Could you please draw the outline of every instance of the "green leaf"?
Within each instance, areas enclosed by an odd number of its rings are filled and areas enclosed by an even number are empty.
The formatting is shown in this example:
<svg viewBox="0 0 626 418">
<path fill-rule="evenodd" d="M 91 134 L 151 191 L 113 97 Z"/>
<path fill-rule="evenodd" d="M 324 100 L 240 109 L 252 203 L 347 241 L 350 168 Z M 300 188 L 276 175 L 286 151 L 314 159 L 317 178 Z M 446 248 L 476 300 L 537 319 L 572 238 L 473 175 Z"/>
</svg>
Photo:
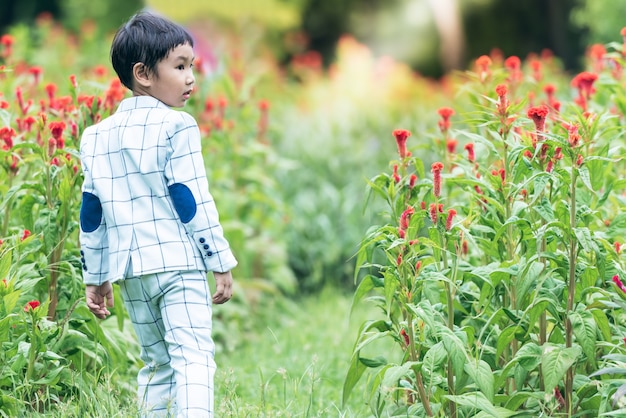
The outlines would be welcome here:
<svg viewBox="0 0 626 418">
<path fill-rule="evenodd" d="M 513 361 L 517 362 L 519 366 L 530 372 L 534 370 L 539 366 L 541 362 L 542 352 L 542 348 L 533 342 L 528 342 L 521 347 L 516 353 Z"/>
<path fill-rule="evenodd" d="M 535 210 L 545 221 L 550 222 L 555 220 L 554 212 L 552 208 L 548 199 L 543 197 L 539 203 L 533 207 Z"/>
<path fill-rule="evenodd" d="M 368 368 L 377 368 L 388 364 L 388 363 L 387 359 L 381 356 L 378 356 L 372 359 L 369 358 L 359 357 L 360 361 Z"/>
<path fill-rule="evenodd" d="M 603 337 L 606 341 L 610 341 L 612 337 L 612 334 L 608 318 L 605 312 L 599 309 L 592 309 L 591 312 L 594 318 L 595 322 Z"/>
<path fill-rule="evenodd" d="M 545 344 L 542 359 L 542 371 L 544 379 L 545 391 L 547 393 L 551 392 L 557 385 L 565 375 L 567 371 L 577 360 L 581 354 L 581 350 L 580 346 L 575 346 L 566 348 L 552 344 Z"/>
<path fill-rule="evenodd" d="M 509 345 L 515 338 L 515 334 L 523 328 L 513 325 L 508 327 L 503 330 L 498 338 L 496 350 L 496 357 L 499 357 L 502 353 Z"/>
<path fill-rule="evenodd" d="M 579 243 L 583 248 L 586 252 L 598 252 L 599 250 L 595 242 L 591 236 L 590 230 L 586 227 L 582 227 L 578 228 L 574 228 L 574 233 Z"/>
<path fill-rule="evenodd" d="M 0 278 L 6 278 L 8 275 L 12 262 L 12 253 L 11 251 L 7 251 L 3 253 L 2 252 L 0 259 Z"/>
<path fill-rule="evenodd" d="M 360 360 L 358 353 L 354 353 L 352 357 L 351 363 L 344 381 L 342 397 L 342 404 L 345 405 L 354 387 L 358 382 L 367 368 Z"/>
<path fill-rule="evenodd" d="M 596 342 L 597 328 L 593 314 L 587 310 L 583 311 L 571 312 L 569 316 L 577 342 L 582 348 L 583 352 L 592 363 L 595 363 L 595 356 Z"/>
<path fill-rule="evenodd" d="M 472 359 L 466 363 L 464 370 L 474 381 L 477 386 L 489 401 L 493 403 L 494 399 L 494 383 L 495 379 L 492 371 L 488 363 L 479 359 L 476 361 Z"/>
<path fill-rule="evenodd" d="M 592 185 L 589 170 L 584 166 L 578 169 L 578 173 L 579 177 L 584 185 L 591 191 L 595 191 Z"/>
<path fill-rule="evenodd" d="M 516 414 L 514 412 L 502 407 L 495 406 L 480 392 L 473 392 L 460 395 L 446 395 L 446 398 L 459 405 L 474 408 L 482 412 L 483 416 L 495 418 L 507 418 Z"/>
</svg>

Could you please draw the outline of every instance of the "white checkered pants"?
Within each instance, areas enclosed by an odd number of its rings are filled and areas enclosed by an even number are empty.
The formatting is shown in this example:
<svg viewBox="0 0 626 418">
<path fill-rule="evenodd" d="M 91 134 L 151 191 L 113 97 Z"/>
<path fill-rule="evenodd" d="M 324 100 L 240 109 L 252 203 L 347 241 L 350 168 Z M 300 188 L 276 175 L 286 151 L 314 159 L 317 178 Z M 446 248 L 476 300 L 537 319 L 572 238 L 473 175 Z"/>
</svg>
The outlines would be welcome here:
<svg viewBox="0 0 626 418">
<path fill-rule="evenodd" d="M 125 279 L 119 282 L 126 307 L 141 346 L 141 357 L 145 364 L 138 374 L 138 393 L 141 409 L 147 417 L 193 417 L 212 418 L 214 405 L 213 396 L 213 383 L 216 366 L 214 360 L 214 343 L 211 336 L 212 322 L 212 303 L 206 273 L 201 271 L 166 272 Z"/>
</svg>

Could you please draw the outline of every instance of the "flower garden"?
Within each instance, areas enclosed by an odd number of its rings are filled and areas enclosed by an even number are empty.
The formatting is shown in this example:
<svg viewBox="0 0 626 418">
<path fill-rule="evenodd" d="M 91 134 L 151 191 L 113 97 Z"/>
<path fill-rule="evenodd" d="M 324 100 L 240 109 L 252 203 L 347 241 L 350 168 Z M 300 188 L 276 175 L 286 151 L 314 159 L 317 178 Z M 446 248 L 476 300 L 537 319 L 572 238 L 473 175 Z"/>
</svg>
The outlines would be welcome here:
<svg viewBox="0 0 626 418">
<path fill-rule="evenodd" d="M 221 355 L 232 355 L 272 316 L 290 315 L 287 301 L 332 285 L 350 293 L 355 309 L 367 309 L 336 386 L 337 415 L 348 416 L 357 409 L 373 416 L 500 417 L 577 416 L 624 416 L 626 412 L 626 237 L 624 148 L 626 144 L 626 30 L 608 45 L 589 45 L 584 71 L 569 75 L 549 52 L 519 58 L 494 51 L 477 58 L 471 68 L 434 81 L 417 75 L 402 63 L 374 55 L 350 36 L 340 39 L 336 61 L 326 70 L 315 53 L 305 51 L 283 66 L 261 48 L 255 50 L 234 38 L 219 70 L 197 73 L 197 90 L 185 109 L 200 122 L 210 182 L 229 241 L 241 263 L 235 273 L 235 298 L 216 313 L 214 334 Z M 18 27 L 0 37 L 0 416 L 132 416 L 134 401 L 133 376 L 139 366 L 138 350 L 118 293 L 111 319 L 97 321 L 85 306 L 77 232 L 81 181 L 77 146 L 84 128 L 110 115 L 126 94 L 107 63 L 109 39 L 100 39 L 87 24 L 77 37 L 43 15 L 32 28 Z M 268 401 L 246 415 L 233 402 L 242 394 L 222 393 L 222 416 L 329 416 L 326 409 L 315 410 L 312 394 L 305 412 L 294 412 L 284 398 L 279 408 Z M 311 330 L 301 329 L 306 338 L 317 338 Z"/>
</svg>

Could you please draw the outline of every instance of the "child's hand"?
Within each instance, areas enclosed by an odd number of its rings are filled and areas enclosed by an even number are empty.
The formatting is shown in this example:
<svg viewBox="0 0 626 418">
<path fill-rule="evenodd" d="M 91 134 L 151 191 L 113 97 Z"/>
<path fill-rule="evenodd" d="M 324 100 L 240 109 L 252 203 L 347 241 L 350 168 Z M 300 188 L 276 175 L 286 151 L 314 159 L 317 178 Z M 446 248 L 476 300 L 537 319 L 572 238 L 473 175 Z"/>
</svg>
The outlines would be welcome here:
<svg viewBox="0 0 626 418">
<path fill-rule="evenodd" d="M 218 304 L 222 304 L 228 301 L 232 296 L 232 287 L 233 281 L 231 272 L 222 273 L 214 272 L 214 275 L 216 283 L 216 291 L 212 297 L 213 303 Z"/>
<path fill-rule="evenodd" d="M 86 285 L 86 302 L 88 307 L 93 314 L 100 319 L 105 319 L 110 313 L 107 307 L 113 307 L 114 305 L 113 291 L 111 282 L 107 281 L 98 286 L 94 285 Z"/>
</svg>

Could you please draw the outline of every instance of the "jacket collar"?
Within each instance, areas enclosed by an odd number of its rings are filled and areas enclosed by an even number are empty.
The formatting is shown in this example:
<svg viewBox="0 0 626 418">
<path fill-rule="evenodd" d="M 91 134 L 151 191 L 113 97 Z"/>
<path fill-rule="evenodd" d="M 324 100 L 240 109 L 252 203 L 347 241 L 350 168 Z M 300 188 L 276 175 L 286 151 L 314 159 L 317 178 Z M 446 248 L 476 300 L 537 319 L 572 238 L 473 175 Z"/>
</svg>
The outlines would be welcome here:
<svg viewBox="0 0 626 418">
<path fill-rule="evenodd" d="M 141 108 L 159 108 L 170 109 L 166 104 L 151 96 L 143 95 L 141 96 L 135 96 L 124 99 L 119 104 L 117 112 L 123 112 Z"/>
</svg>

